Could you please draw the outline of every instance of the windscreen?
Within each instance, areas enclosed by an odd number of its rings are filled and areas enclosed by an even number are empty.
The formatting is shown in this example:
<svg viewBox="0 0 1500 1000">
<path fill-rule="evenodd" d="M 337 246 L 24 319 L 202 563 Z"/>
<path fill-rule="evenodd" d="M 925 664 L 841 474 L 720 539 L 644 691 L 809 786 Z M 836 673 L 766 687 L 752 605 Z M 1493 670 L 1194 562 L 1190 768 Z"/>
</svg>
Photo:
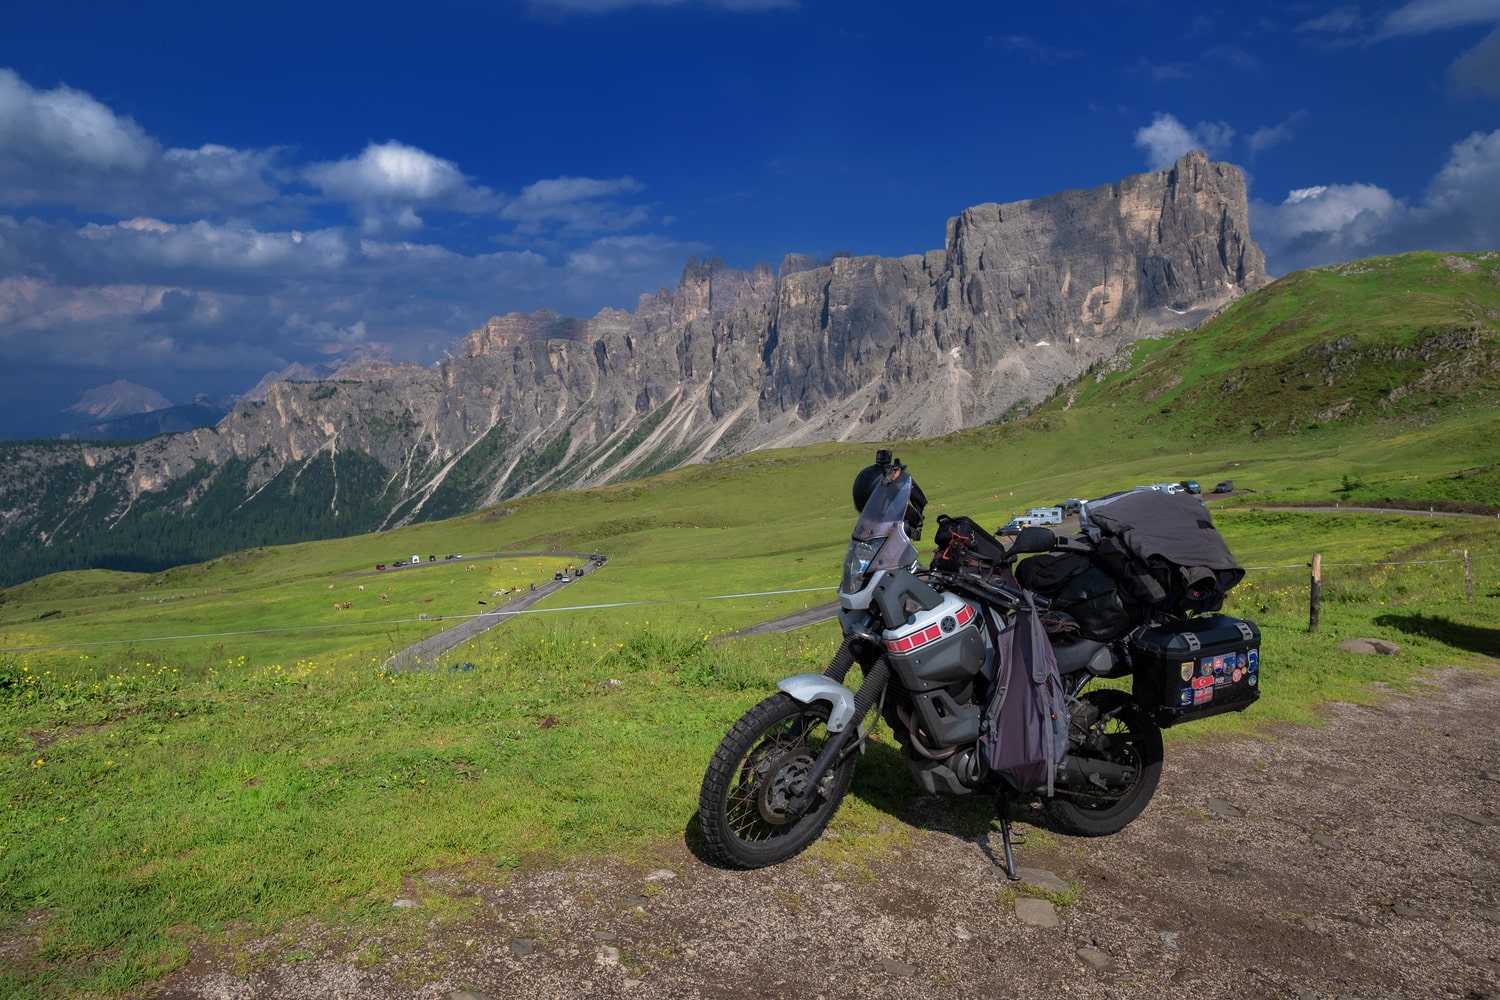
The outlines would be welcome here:
<svg viewBox="0 0 1500 1000">
<path fill-rule="evenodd" d="M 910 566 L 918 558 L 907 534 L 905 519 L 914 484 L 910 476 L 901 467 L 894 467 L 884 473 L 866 503 L 855 528 L 847 555 L 840 591 L 849 594 L 861 591 L 869 574 L 879 570 Z"/>
</svg>

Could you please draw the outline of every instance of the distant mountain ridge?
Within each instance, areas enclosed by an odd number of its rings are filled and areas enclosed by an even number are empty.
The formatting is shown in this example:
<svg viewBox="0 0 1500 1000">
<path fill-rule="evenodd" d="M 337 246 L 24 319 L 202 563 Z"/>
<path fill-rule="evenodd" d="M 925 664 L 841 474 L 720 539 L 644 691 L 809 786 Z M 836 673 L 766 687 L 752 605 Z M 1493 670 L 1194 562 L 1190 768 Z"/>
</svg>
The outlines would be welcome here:
<svg viewBox="0 0 1500 1000">
<path fill-rule="evenodd" d="M 190 402 L 100 419 L 79 424 L 61 433 L 59 437 L 64 440 L 119 441 L 139 441 L 165 434 L 181 433 L 215 425 L 227 415 L 240 400 L 233 397 L 215 397 L 201 394 Z"/>
<path fill-rule="evenodd" d="M 78 400 L 63 411 L 83 415 L 100 421 L 165 409 L 172 405 L 171 401 L 156 390 L 122 379 L 118 379 L 106 385 L 95 387 L 82 393 Z"/>
<path fill-rule="evenodd" d="M 1244 177 L 1195 151 L 1164 170 L 1089 189 L 1003 205 L 977 205 L 949 221 L 943 249 L 898 258 L 789 256 L 778 269 L 734 270 L 715 260 L 689 262 L 676 289 L 643 295 L 635 311 L 606 310 L 586 322 L 546 311 L 497 317 L 465 338 L 458 354 L 429 368 L 371 360 L 345 367 L 326 380 L 266 385 L 264 403 L 242 403 L 216 426 L 127 446 L 47 445 L 12 447 L 9 468 L 32 470 L 0 482 L 0 537 L 27 547 L 36 566 L 93 565 L 139 568 L 187 561 L 180 552 L 151 552 L 149 539 L 186 520 L 224 547 L 343 534 L 458 514 L 510 496 L 611 482 L 746 451 L 832 440 L 886 440 L 937 435 L 1021 412 L 1131 341 L 1169 329 L 1190 327 L 1267 281 L 1262 254 L 1250 238 Z"/>
</svg>

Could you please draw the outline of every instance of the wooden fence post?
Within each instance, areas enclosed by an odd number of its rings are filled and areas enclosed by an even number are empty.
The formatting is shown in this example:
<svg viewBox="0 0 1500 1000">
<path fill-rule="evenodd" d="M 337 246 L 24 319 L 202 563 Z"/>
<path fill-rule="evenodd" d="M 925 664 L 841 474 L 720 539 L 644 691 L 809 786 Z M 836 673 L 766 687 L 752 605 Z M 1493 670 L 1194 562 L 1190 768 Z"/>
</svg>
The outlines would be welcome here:
<svg viewBox="0 0 1500 1000">
<path fill-rule="evenodd" d="M 1463 555 L 1467 603 L 1473 604 L 1473 579 L 1471 569 L 1470 554 L 1468 549 L 1463 549 Z"/>
<path fill-rule="evenodd" d="M 1313 555 L 1311 567 L 1309 631 L 1316 634 L 1319 630 L 1321 595 L 1321 553 Z"/>
</svg>

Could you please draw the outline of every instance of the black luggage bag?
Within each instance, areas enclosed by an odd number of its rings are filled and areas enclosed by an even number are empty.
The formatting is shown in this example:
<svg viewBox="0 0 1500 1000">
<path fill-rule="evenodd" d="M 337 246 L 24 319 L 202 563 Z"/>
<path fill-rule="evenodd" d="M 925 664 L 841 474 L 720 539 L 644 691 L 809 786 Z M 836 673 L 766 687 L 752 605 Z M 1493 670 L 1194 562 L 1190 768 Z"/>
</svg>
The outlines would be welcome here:
<svg viewBox="0 0 1500 1000">
<path fill-rule="evenodd" d="M 1130 640 L 1134 666 L 1133 692 L 1136 701 L 1163 727 L 1227 712 L 1244 710 L 1260 696 L 1259 658 L 1260 634 L 1256 624 L 1219 613 L 1146 627 Z"/>
</svg>

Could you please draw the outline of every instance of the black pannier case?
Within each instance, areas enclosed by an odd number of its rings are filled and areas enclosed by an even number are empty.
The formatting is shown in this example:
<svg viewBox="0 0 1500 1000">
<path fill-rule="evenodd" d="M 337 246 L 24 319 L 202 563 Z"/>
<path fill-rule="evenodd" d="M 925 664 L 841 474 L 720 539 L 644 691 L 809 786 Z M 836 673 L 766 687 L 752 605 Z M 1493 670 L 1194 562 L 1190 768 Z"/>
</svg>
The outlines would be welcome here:
<svg viewBox="0 0 1500 1000">
<path fill-rule="evenodd" d="M 1134 666 L 1133 697 L 1163 727 L 1227 712 L 1243 710 L 1260 696 L 1259 662 L 1260 634 L 1256 624 L 1219 613 L 1144 628 L 1130 641 Z"/>
</svg>

